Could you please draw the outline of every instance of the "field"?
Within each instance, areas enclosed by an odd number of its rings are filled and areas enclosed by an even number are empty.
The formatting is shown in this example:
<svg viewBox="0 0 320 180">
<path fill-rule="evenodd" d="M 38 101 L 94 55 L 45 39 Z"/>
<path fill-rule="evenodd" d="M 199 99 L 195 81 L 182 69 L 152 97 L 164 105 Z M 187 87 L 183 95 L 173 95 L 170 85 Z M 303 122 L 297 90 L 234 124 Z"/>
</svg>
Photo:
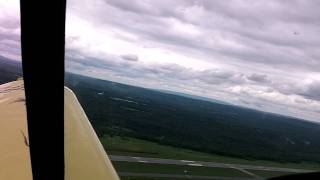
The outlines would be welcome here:
<svg viewBox="0 0 320 180">
<path fill-rule="evenodd" d="M 188 160 L 209 161 L 223 163 L 243 164 L 254 165 L 259 165 L 277 167 L 298 168 L 320 170 L 320 164 L 314 163 L 282 163 L 270 161 L 256 160 L 248 160 L 228 157 L 194 151 L 191 150 L 161 145 L 153 142 L 127 137 L 120 137 L 116 136 L 112 137 L 108 136 L 105 136 L 100 139 L 108 154 L 111 155 L 139 156 L 148 157 L 153 157 L 171 159 L 183 159 Z"/>
<path fill-rule="evenodd" d="M 106 150 L 109 155 L 121 155 L 191 160 L 209 161 L 213 162 L 295 168 L 320 170 L 320 125 L 318 124 L 295 118 L 244 108 L 213 100 L 211 101 L 190 95 L 175 93 L 132 86 L 104 80 L 66 73 L 65 85 L 74 91 Z M 159 170 L 155 172 L 171 173 L 175 168 L 180 173 L 182 167 L 134 163 L 114 162 L 118 172 L 139 170 L 144 171 Z M 283 175 L 283 173 L 274 172 L 256 171 L 260 177 L 269 177 Z M 205 172 L 199 169 L 191 172 L 202 172 L 201 175 L 215 171 L 205 168 Z M 225 172 L 224 169 L 214 172 L 219 174 Z"/>
</svg>

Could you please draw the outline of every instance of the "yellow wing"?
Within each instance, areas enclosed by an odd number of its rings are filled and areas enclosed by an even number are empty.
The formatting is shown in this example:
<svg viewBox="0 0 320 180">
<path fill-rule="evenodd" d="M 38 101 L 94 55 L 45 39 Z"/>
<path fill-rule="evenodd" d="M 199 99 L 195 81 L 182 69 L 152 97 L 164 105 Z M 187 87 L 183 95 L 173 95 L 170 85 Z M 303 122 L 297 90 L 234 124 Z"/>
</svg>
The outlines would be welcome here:
<svg viewBox="0 0 320 180">
<path fill-rule="evenodd" d="M 118 180 L 119 178 L 111 163 L 86 115 L 73 92 L 69 89 L 65 88 L 65 115 L 64 125 L 65 130 L 64 134 L 65 154 L 65 180 L 86 180 L 90 179 L 99 180 Z M 0 180 L 32 180 L 32 169 L 29 148 L 26 112 L 25 103 L 24 87 L 22 79 L 9 83 L 0 85 L 0 172 Z"/>
<path fill-rule="evenodd" d="M 74 93 L 69 89 L 65 88 L 65 133 L 65 180 L 86 180 L 90 179 L 101 180 L 115 180 L 119 179 L 119 178 L 110 161 L 100 142 L 85 113 L 78 101 Z"/>
<path fill-rule="evenodd" d="M 8 83 L 0 85 L 0 180 L 32 180 L 32 173 L 28 140 L 27 120 L 26 116 L 25 99 L 23 81 L 19 80 Z"/>
</svg>

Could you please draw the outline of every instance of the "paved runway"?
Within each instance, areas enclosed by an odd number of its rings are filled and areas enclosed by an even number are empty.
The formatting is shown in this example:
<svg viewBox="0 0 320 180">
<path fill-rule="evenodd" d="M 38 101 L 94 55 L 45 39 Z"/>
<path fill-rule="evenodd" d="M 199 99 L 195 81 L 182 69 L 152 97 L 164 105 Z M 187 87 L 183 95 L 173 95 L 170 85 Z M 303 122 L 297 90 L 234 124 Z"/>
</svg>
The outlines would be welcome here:
<svg viewBox="0 0 320 180">
<path fill-rule="evenodd" d="M 183 175 L 169 174 L 151 173 L 134 173 L 124 172 L 120 172 L 119 175 L 121 176 L 125 176 L 142 177 L 152 177 L 165 178 L 176 179 L 178 178 L 191 179 L 212 180 L 252 180 L 252 178 L 233 177 L 229 177 L 213 176 L 206 176 L 188 175 Z"/>
<path fill-rule="evenodd" d="M 218 163 L 212 162 L 198 161 L 184 160 L 164 159 L 157 158 L 139 157 L 125 156 L 109 155 L 109 158 L 113 161 L 137 162 L 143 163 L 164 164 L 184 165 L 191 166 L 201 166 L 208 167 L 229 168 L 243 170 L 245 173 L 245 170 L 253 170 L 274 171 L 280 172 L 297 173 L 302 173 L 313 172 L 315 171 L 303 169 L 283 168 L 262 166 L 250 165 L 236 164 Z"/>
</svg>

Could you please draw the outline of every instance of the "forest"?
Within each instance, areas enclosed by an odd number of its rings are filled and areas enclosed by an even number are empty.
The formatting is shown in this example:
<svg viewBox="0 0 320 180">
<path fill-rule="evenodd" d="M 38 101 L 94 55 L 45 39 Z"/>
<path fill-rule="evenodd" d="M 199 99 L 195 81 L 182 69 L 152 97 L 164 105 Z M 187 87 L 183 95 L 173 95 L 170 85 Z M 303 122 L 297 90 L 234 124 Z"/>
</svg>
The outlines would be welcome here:
<svg viewBox="0 0 320 180">
<path fill-rule="evenodd" d="M 270 160 L 280 162 L 320 162 L 320 126 L 319 124 L 295 118 L 246 108 L 228 104 L 217 103 L 196 98 L 188 97 L 156 90 L 133 86 L 74 74 L 66 73 L 65 81 L 65 85 L 74 91 L 99 137 L 103 137 L 104 135 L 113 136 L 131 137 L 155 142 L 162 145 L 166 145 L 220 155 L 246 159 L 261 160 Z"/>
</svg>

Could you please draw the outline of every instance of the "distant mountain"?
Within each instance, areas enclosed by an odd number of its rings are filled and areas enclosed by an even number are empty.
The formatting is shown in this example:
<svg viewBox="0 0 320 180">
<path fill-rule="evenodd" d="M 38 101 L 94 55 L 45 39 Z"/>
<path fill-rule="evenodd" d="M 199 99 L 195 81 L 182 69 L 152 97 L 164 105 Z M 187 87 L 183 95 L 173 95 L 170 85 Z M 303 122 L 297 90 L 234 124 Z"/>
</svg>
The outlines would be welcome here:
<svg viewBox="0 0 320 180">
<path fill-rule="evenodd" d="M 180 92 L 177 92 L 168 90 L 152 89 L 158 91 L 159 91 L 163 93 L 171 94 L 185 97 L 197 100 L 201 100 L 215 103 L 226 105 L 233 105 L 233 104 L 226 102 L 214 99 L 201 96 L 193 95 Z"/>
<path fill-rule="evenodd" d="M 22 76 L 22 67 L 21 62 L 15 61 L 8 58 L 4 57 L 0 55 L 0 84 L 2 84 L 16 80 L 17 78 Z"/>
</svg>

